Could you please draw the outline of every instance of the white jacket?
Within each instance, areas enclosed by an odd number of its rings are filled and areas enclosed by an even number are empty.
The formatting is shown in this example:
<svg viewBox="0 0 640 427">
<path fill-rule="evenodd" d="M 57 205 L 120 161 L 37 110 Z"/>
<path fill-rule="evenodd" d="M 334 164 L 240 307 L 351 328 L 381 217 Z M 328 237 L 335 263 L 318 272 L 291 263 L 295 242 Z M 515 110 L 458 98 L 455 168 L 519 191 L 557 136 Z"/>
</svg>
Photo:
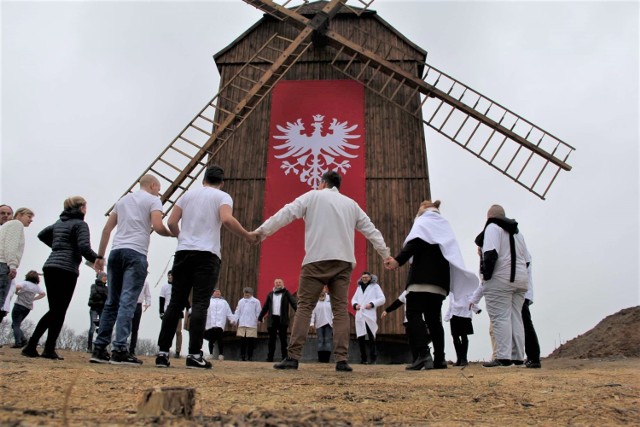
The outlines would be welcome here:
<svg viewBox="0 0 640 427">
<path fill-rule="evenodd" d="M 261 305 L 258 299 L 254 297 L 248 298 L 241 298 L 238 303 L 234 316 L 234 318 L 237 323 L 238 327 L 244 327 L 257 328 L 259 315 L 261 310 Z"/>
<path fill-rule="evenodd" d="M 211 297 L 209 305 L 205 329 L 208 330 L 215 327 L 224 329 L 226 326 L 227 320 L 232 323 L 235 323 L 235 318 L 229 305 L 225 299 L 221 297 L 217 298 Z"/>
<path fill-rule="evenodd" d="M 310 326 L 314 326 L 316 328 L 320 328 L 328 324 L 333 328 L 333 315 L 330 300 L 330 295 L 326 295 L 324 301 L 318 301 L 312 313 L 311 317 Z"/>
<path fill-rule="evenodd" d="M 151 301 L 152 297 L 148 282 L 148 281 L 145 280 L 143 289 L 142 290 L 138 298 L 137 304 L 142 304 L 148 307 L 150 307 L 152 303 Z"/>
<path fill-rule="evenodd" d="M 361 286 L 358 285 L 356 291 L 353 296 L 351 301 L 351 305 L 359 304 L 360 308 L 356 313 L 355 318 L 356 336 L 358 337 L 366 335 L 366 326 L 368 326 L 375 338 L 378 327 L 377 324 L 377 316 L 376 307 L 383 305 L 385 303 L 386 299 L 380 287 L 377 283 L 370 283 L 363 293 Z M 374 307 L 369 309 L 366 308 L 369 303 L 373 303 Z"/>
</svg>

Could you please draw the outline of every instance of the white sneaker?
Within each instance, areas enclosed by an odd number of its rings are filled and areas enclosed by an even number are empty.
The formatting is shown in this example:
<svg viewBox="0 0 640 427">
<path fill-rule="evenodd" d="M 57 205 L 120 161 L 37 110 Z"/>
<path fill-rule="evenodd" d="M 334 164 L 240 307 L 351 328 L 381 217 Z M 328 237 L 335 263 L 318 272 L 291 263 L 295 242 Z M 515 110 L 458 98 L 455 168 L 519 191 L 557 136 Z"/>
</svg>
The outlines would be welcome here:
<svg viewBox="0 0 640 427">
<path fill-rule="evenodd" d="M 219 355 L 218 358 L 219 361 L 224 361 L 224 357 L 223 355 Z"/>
</svg>

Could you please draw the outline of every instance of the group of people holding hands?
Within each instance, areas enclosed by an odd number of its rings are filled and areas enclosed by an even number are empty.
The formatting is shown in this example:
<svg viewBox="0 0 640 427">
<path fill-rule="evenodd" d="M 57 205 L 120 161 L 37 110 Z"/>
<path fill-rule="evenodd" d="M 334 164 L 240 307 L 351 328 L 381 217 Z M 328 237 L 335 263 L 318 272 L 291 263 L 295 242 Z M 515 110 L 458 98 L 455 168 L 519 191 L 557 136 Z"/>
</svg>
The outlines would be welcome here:
<svg viewBox="0 0 640 427">
<path fill-rule="evenodd" d="M 220 324 L 213 318 L 229 317 L 228 313 L 211 315 L 220 268 L 220 231 L 222 226 L 249 243 L 257 244 L 298 218 L 305 221 L 305 255 L 301 268 L 296 301 L 285 289 L 281 279 L 277 279 L 263 306 L 256 309 L 252 289 L 246 289 L 233 317 L 242 339 L 250 340 L 258 333 L 253 324 L 244 324 L 245 310 L 263 320 L 268 311 L 269 347 L 268 360 L 273 360 L 277 336 L 286 343 L 289 307 L 295 309 L 289 345 L 281 345 L 282 360 L 274 365 L 274 369 L 297 369 L 310 326 L 315 323 L 319 341 L 318 354 L 321 361 L 328 361 L 327 350 L 330 340 L 337 371 L 350 372 L 348 353 L 350 331 L 348 291 L 355 260 L 354 235 L 356 230 L 367 238 L 383 260 L 385 268 L 394 270 L 410 262 L 406 285 L 406 328 L 414 358 L 408 369 L 413 370 L 446 368 L 441 310 L 444 299 L 451 293 L 456 304 L 473 308 L 472 296 L 484 295 L 496 345 L 496 358 L 484 366 L 507 366 L 524 362 L 524 329 L 521 313 L 528 288 L 531 258 L 515 221 L 508 219 L 500 205 L 490 207 L 485 228 L 476 241 L 481 258 L 481 282 L 475 273 L 466 269 L 452 228 L 440 212 L 440 202 L 427 200 L 421 203 L 417 215 L 400 251 L 393 258 L 380 232 L 356 202 L 339 192 L 342 177 L 334 171 L 324 173 L 319 189 L 309 191 L 287 204 L 253 231 L 246 230 L 233 215 L 233 199 L 224 190 L 224 171 L 219 165 L 212 165 L 205 170 L 202 188 L 187 190 L 176 202 L 165 226 L 162 220 L 162 207 L 159 196 L 160 182 L 152 174 L 141 177 L 139 190 L 125 195 L 115 205 L 102 231 L 98 251 L 91 249 L 88 226 L 84 220 L 88 203 L 81 197 L 72 197 L 64 201 L 64 209 L 58 221 L 42 230 L 37 237 L 53 249 L 43 268 L 49 310 L 38 323 L 34 332 L 22 350 L 24 356 L 63 359 L 54 350 L 78 277 L 78 268 L 82 257 L 94 265 L 98 273 L 107 268 L 108 296 L 99 319 L 98 334 L 93 344 L 90 362 L 135 365 L 143 364 L 127 347 L 137 303 L 145 282 L 151 229 L 162 236 L 177 237 L 177 245 L 172 268 L 171 295 L 163 313 L 155 367 L 170 368 L 169 350 L 186 303 L 190 300 L 189 339 L 186 368 L 210 369 L 212 365 L 202 354 L 203 339 L 221 342 Z M 17 210 L 14 218 L 0 227 L 0 307 L 4 304 L 11 280 L 15 277 L 24 245 L 23 228 L 32 223 L 33 211 Z M 384 296 L 370 273 L 364 272 L 351 304 L 356 313 L 356 331 L 363 351 L 367 335 L 373 343 L 377 327 L 370 310 L 385 303 Z M 368 354 L 364 350 L 363 362 L 375 362 L 377 355 L 374 344 Z M 46 329 L 49 333 L 41 355 L 36 348 Z M 246 341 L 245 350 L 249 360 L 252 356 L 252 342 Z M 107 263 L 107 246 L 115 229 Z M 330 307 L 332 317 L 329 321 L 323 307 Z M 456 346 L 461 352 L 466 344 L 460 340 Z M 467 325 L 457 325 L 462 332 L 468 332 Z M 466 364 L 466 350 L 464 358 L 458 357 L 459 364 Z M 433 358 L 428 346 L 433 341 Z"/>
</svg>

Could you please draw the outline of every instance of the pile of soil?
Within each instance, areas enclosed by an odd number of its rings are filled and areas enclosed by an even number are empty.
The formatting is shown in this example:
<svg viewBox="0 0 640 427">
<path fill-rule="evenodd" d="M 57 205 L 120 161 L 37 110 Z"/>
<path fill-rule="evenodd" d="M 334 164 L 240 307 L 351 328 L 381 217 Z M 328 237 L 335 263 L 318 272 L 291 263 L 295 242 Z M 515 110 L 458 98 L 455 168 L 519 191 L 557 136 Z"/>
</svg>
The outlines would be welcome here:
<svg viewBox="0 0 640 427">
<path fill-rule="evenodd" d="M 601 358 L 634 357 L 640 357 L 640 305 L 624 309 L 605 318 L 591 330 L 565 343 L 551 353 L 547 358 L 569 358 L 578 359 Z"/>
</svg>

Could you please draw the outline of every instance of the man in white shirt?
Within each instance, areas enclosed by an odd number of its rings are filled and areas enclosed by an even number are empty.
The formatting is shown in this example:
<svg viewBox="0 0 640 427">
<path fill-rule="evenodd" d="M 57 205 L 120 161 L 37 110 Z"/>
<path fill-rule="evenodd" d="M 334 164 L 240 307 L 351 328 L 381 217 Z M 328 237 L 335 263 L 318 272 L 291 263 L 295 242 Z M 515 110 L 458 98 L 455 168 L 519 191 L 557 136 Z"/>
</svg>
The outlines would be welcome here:
<svg viewBox="0 0 640 427">
<path fill-rule="evenodd" d="M 289 291 L 284 286 L 283 279 L 277 277 L 274 281 L 274 289 L 268 294 L 257 321 L 262 322 L 265 316 L 268 312 L 267 323 L 269 336 L 267 362 L 273 362 L 276 344 L 276 340 L 279 336 L 282 359 L 287 358 L 287 335 L 289 324 L 289 308 L 297 309 L 297 303 Z"/>
<path fill-rule="evenodd" d="M 487 222 L 484 230 L 476 239 L 476 243 L 482 250 L 481 272 L 483 279 L 483 293 L 485 298 L 487 311 L 489 315 L 493 329 L 496 346 L 496 360 L 482 364 L 485 367 L 500 367 L 523 363 L 524 357 L 524 328 L 522 318 L 522 309 L 529 282 L 529 274 L 528 269 L 531 259 L 524 238 L 518 228 L 518 224 L 515 220 L 507 218 L 503 207 L 499 205 L 492 205 L 487 214 Z"/>
<path fill-rule="evenodd" d="M 100 319 L 99 329 L 90 361 L 94 363 L 106 363 L 130 365 L 141 365 L 142 361 L 130 354 L 127 342 L 131 331 L 132 321 L 139 296 L 144 286 L 148 268 L 147 255 L 150 239 L 150 232 L 154 231 L 162 236 L 173 236 L 162 222 L 162 205 L 158 196 L 161 186 L 157 178 L 151 175 L 144 175 L 140 180 L 140 190 L 126 195 L 116 203 L 103 229 L 98 253 L 100 258 L 95 261 L 95 270 L 102 271 L 104 267 L 104 256 L 112 231 L 117 227 L 108 260 L 108 297 Z M 105 349 L 112 344 L 112 355 Z M 115 338 L 112 343 L 112 335 L 115 325 Z"/>
<path fill-rule="evenodd" d="M 296 219 L 305 218 L 305 256 L 301 270 L 298 293 L 298 309 L 294 319 L 288 352 L 289 356 L 273 367 L 277 369 L 297 369 L 309 328 L 311 314 L 326 283 L 328 286 L 334 318 L 334 350 L 337 371 L 351 372 L 352 368 L 348 364 L 349 326 L 349 318 L 347 310 L 349 282 L 355 262 L 354 247 L 354 230 L 358 230 L 369 240 L 382 258 L 387 259 L 390 253 L 380 232 L 356 202 L 340 193 L 341 176 L 334 171 L 324 173 L 318 190 L 312 190 L 304 194 L 285 206 L 252 233 L 264 239 Z"/>
<path fill-rule="evenodd" d="M 230 195 L 222 191 L 224 176 L 223 170 L 218 164 L 206 168 L 202 188 L 189 190 L 179 199 L 173 208 L 168 223 L 169 229 L 179 238 L 172 269 L 173 279 L 171 299 L 163 317 L 161 329 L 158 340 L 159 351 L 156 361 L 156 367 L 169 367 L 169 351 L 179 317 L 192 291 L 191 315 L 189 322 L 189 348 L 186 363 L 187 368 L 211 369 L 211 363 L 204 359 L 201 351 L 210 297 L 217 282 L 220 269 L 221 256 L 220 232 L 222 224 L 234 234 L 252 243 L 256 240 L 242 226 L 232 214 L 233 201 Z"/>
</svg>

